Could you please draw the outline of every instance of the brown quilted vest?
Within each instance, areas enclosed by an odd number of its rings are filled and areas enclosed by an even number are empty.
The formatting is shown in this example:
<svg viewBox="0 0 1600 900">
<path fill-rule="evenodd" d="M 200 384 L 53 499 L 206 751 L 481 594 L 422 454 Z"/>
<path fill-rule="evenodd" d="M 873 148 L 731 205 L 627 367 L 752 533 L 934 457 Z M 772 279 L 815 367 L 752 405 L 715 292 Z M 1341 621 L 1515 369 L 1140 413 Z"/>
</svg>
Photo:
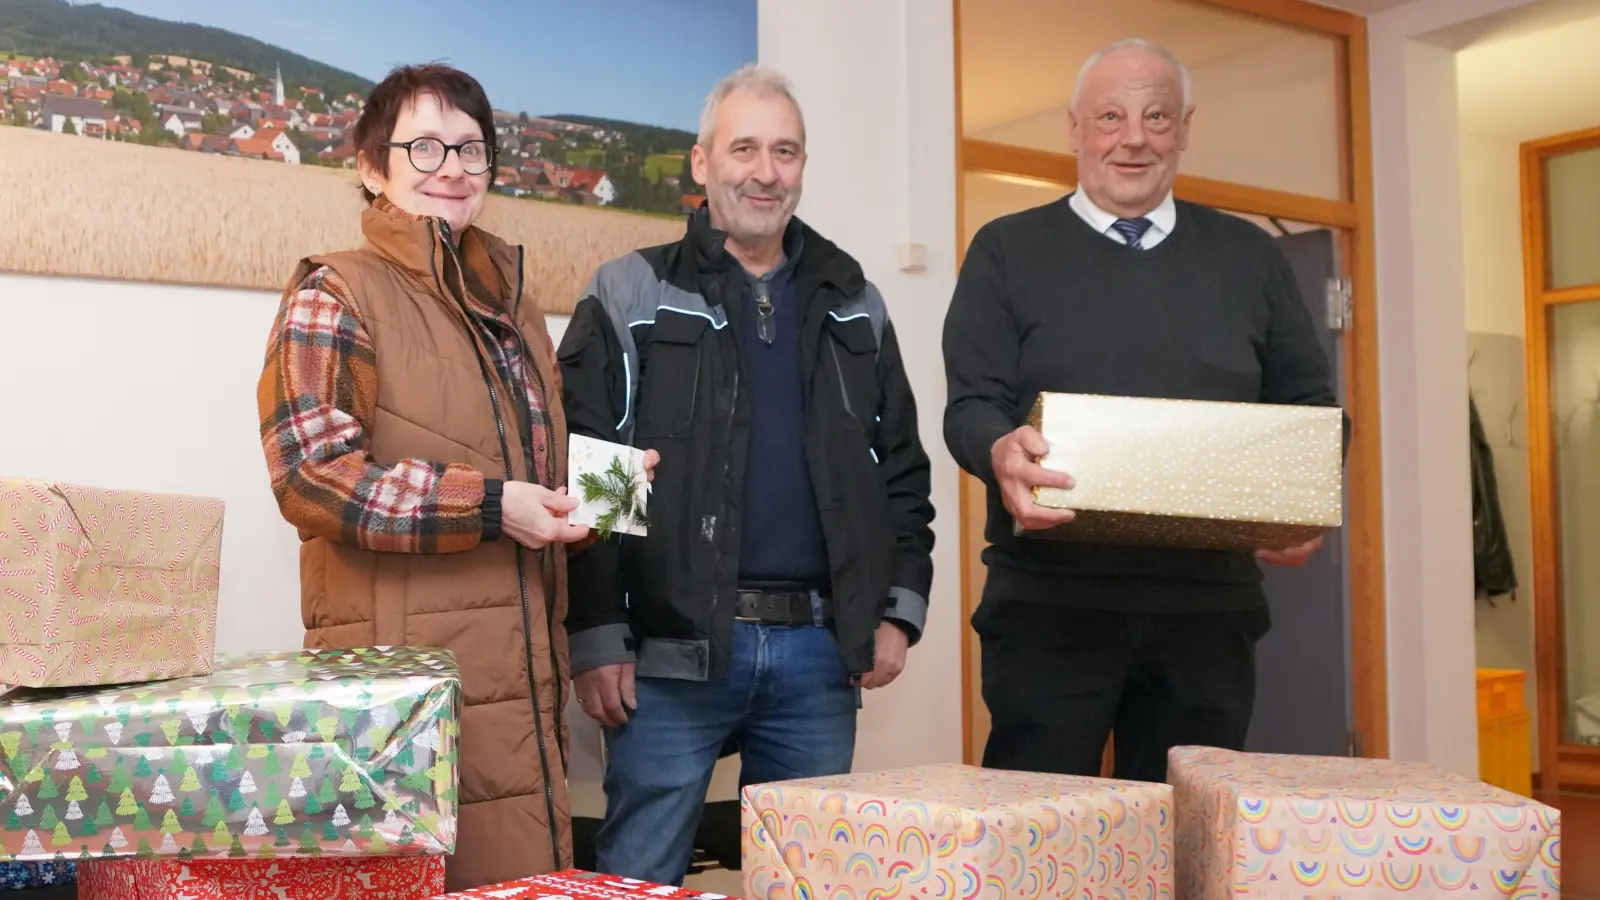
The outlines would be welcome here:
<svg viewBox="0 0 1600 900">
<path fill-rule="evenodd" d="M 447 859 L 447 887 L 451 892 L 554 870 L 572 864 L 569 805 L 564 765 L 567 734 L 557 700 L 568 674 L 565 548 L 529 551 L 505 536 L 466 552 L 443 554 L 378 553 L 312 537 L 301 548 L 302 610 L 308 647 L 399 645 L 448 647 L 460 666 L 465 704 L 461 720 L 459 817 L 456 852 Z M 357 313 L 375 346 L 379 403 L 369 432 L 371 456 L 382 466 L 410 457 L 475 466 L 489 478 L 509 478 L 487 380 L 492 380 L 514 480 L 535 481 L 523 452 L 510 390 L 500 381 L 483 336 L 452 293 L 466 290 L 433 221 L 396 214 L 380 202 L 362 213 L 364 243 L 359 249 L 305 259 L 292 285 L 322 265 L 329 265 L 349 284 Z M 553 448 L 566 448 L 566 426 L 544 316 L 533 301 L 521 302 L 521 251 L 474 227 L 462 234 L 460 257 L 504 309 L 516 311 L 516 321 L 543 386 Z M 565 452 L 554 452 L 550 475 L 552 484 L 565 484 Z"/>
</svg>

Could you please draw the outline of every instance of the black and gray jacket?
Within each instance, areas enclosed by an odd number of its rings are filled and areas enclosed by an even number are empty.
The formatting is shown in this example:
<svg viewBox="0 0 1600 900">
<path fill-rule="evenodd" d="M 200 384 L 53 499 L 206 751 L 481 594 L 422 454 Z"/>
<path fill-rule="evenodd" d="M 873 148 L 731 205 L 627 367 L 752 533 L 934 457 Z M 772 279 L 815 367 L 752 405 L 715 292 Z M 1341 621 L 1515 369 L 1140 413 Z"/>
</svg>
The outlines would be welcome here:
<svg viewBox="0 0 1600 900">
<path fill-rule="evenodd" d="M 648 537 L 614 536 L 570 557 L 568 629 L 573 674 L 607 664 L 636 662 L 638 676 L 704 680 L 721 677 L 729 665 L 740 553 L 740 510 L 745 476 L 749 390 L 742 390 L 737 321 L 745 274 L 701 209 L 692 215 L 683 241 L 636 251 L 601 265 L 576 309 L 558 351 L 569 432 L 657 451 L 660 455 L 648 504 Z M 864 673 L 874 668 L 876 627 L 889 616 L 918 639 L 924 625 L 932 572 L 930 465 L 919 439 L 916 406 L 883 299 L 853 258 L 797 220 L 802 249 L 794 270 L 794 298 L 806 306 L 801 345 L 807 406 L 806 451 L 829 558 L 836 638 L 851 673 Z"/>
</svg>

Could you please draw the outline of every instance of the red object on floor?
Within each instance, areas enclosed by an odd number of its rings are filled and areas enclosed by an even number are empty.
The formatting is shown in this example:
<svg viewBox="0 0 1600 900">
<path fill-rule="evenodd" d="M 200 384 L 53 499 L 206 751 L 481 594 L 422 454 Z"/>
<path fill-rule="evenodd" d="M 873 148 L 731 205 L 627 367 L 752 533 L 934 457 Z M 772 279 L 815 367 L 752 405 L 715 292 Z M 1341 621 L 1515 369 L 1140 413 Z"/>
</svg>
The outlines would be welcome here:
<svg viewBox="0 0 1600 900">
<path fill-rule="evenodd" d="M 444 891 L 445 856 L 409 856 L 405 857 L 340 857 L 261 859 L 109 859 L 80 861 L 78 869 L 79 900 L 245 900 L 419 900 Z"/>
<path fill-rule="evenodd" d="M 429 900 L 529 900 L 534 898 L 563 897 L 572 900 L 644 900 L 649 897 L 665 900 L 730 900 L 723 895 L 661 885 L 576 870 L 567 870 L 560 872 L 513 881 L 450 894 L 441 894 Z"/>
</svg>

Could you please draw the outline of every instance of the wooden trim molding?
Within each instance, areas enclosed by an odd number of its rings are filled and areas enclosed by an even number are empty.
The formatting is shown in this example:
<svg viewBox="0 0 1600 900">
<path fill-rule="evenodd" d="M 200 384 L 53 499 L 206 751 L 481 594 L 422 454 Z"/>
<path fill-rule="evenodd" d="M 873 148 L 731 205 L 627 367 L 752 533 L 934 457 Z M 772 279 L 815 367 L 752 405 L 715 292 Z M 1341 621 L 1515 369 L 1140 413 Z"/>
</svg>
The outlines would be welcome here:
<svg viewBox="0 0 1600 900">
<path fill-rule="evenodd" d="M 981 711 L 981 661 L 976 637 L 969 624 L 979 590 L 974 581 L 982 572 L 982 564 L 975 548 L 981 543 L 983 532 L 981 524 L 975 529 L 972 524 L 973 506 L 969 499 L 969 482 L 973 477 L 964 471 L 958 471 L 958 516 L 959 520 L 961 613 L 958 624 L 960 630 L 961 708 L 963 763 L 976 766 L 982 758 L 977 721 Z M 961 0 L 952 0 L 954 64 L 954 105 L 956 257 L 958 271 L 964 259 L 968 241 L 965 231 L 965 174 L 962 64 Z M 984 508 L 980 505 L 975 508 L 981 517 Z"/>
<path fill-rule="evenodd" d="M 1553 290 L 1544 291 L 1540 301 L 1545 306 L 1551 306 L 1600 300 L 1600 284 L 1594 284 Z"/>
<path fill-rule="evenodd" d="M 1210 5 L 1236 11 L 1279 23 L 1339 37 L 1349 37 L 1359 30 L 1365 31 L 1366 19 L 1355 14 L 1297 0 L 1202 0 Z"/>
<path fill-rule="evenodd" d="M 1533 575 L 1540 770 L 1552 788 L 1560 784 L 1561 678 L 1558 570 L 1555 555 L 1553 466 L 1555 459 L 1551 444 L 1551 422 L 1540 411 L 1549 410 L 1546 312 L 1539 300 L 1544 280 L 1543 249 L 1543 208 L 1541 160 L 1537 148 L 1524 146 L 1521 153 L 1521 198 L 1524 253 L 1526 397 L 1530 467 L 1532 562 Z"/>
<path fill-rule="evenodd" d="M 1274 217 L 1344 229 L 1355 228 L 1359 217 L 1355 203 L 1291 193 L 1180 174 L 1175 181 L 1174 194 L 1181 199 L 1231 211 Z M 961 157 L 965 171 L 1020 177 L 1071 187 L 1077 184 L 1077 162 L 1074 156 L 968 138 L 962 141 Z"/>
<path fill-rule="evenodd" d="M 1378 309 L 1371 120 L 1371 98 L 1366 21 L 1356 21 L 1346 44 L 1350 189 L 1357 215 L 1354 229 L 1346 232 L 1350 253 L 1352 320 L 1345 342 L 1345 406 L 1353 422 L 1347 473 L 1349 505 L 1347 533 L 1351 655 L 1349 659 L 1354 730 L 1362 739 L 1362 755 L 1386 759 L 1389 749 L 1386 604 L 1379 352 L 1377 327 Z"/>
<path fill-rule="evenodd" d="M 1570 154 L 1600 147 L 1600 126 L 1555 135 L 1526 142 L 1522 146 L 1524 151 L 1534 153 L 1541 157 Z"/>
<path fill-rule="evenodd" d="M 1558 790 L 1565 788 L 1592 788 L 1600 787 L 1600 749 L 1585 746 L 1563 745 L 1559 749 L 1560 767 L 1560 782 L 1552 788 Z"/>
</svg>

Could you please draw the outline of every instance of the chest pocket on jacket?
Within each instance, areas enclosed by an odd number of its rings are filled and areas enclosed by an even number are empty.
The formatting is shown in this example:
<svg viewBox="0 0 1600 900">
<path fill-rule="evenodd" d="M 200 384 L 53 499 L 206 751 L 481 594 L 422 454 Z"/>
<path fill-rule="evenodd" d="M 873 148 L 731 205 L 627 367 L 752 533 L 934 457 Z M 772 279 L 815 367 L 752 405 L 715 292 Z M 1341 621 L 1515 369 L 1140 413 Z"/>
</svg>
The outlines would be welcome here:
<svg viewBox="0 0 1600 900">
<path fill-rule="evenodd" d="M 680 433 L 689 427 L 693 419 L 700 375 L 701 340 L 711 323 L 700 316 L 661 310 L 641 347 L 640 395 L 636 407 L 640 436 L 670 436 Z"/>
<path fill-rule="evenodd" d="M 880 399 L 876 369 L 877 343 L 869 320 L 865 315 L 841 320 L 830 317 L 827 322 L 827 333 L 832 338 L 824 349 L 822 362 L 841 394 L 845 409 L 858 422 L 870 443 L 874 440 Z"/>
</svg>

